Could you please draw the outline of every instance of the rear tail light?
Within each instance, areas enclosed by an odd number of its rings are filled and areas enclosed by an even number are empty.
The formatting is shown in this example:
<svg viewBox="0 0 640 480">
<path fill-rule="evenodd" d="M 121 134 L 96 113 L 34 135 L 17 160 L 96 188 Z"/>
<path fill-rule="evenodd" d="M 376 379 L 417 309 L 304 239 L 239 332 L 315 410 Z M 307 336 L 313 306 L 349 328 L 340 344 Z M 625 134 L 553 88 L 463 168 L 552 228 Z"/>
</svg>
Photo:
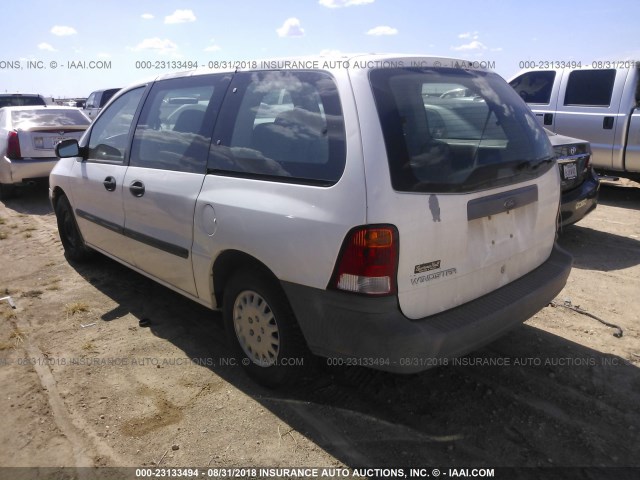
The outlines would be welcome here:
<svg viewBox="0 0 640 480">
<path fill-rule="evenodd" d="M 396 280 L 398 260 L 398 232 L 394 226 L 374 226 L 358 227 L 350 231 L 346 237 L 339 255 L 329 287 L 335 289 L 351 292 L 370 295 L 391 295 L 397 292 Z"/>
<path fill-rule="evenodd" d="M 9 159 L 16 160 L 22 158 L 21 153 L 19 139 L 17 131 L 13 131 L 8 134 L 7 154 L 6 154 Z"/>
</svg>

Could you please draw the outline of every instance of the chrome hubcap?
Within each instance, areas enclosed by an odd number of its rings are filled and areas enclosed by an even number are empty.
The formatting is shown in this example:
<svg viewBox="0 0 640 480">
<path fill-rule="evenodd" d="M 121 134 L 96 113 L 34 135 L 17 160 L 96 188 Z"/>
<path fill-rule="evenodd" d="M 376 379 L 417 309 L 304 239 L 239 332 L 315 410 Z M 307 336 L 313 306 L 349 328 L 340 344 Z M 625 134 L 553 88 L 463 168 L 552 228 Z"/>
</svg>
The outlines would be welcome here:
<svg viewBox="0 0 640 480">
<path fill-rule="evenodd" d="M 237 297 L 233 309 L 233 317 L 234 329 L 242 349 L 249 359 L 259 366 L 266 367 L 273 365 L 277 360 L 280 349 L 280 341 L 278 327 L 274 314 L 265 299 L 254 291 L 242 291 Z"/>
</svg>

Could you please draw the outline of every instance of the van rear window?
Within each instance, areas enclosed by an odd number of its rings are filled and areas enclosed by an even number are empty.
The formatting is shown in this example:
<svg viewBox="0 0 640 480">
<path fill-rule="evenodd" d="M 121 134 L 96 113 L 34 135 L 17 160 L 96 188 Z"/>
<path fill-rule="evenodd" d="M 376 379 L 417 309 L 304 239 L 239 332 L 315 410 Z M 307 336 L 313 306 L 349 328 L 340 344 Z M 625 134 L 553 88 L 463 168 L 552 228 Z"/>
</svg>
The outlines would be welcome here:
<svg viewBox="0 0 640 480">
<path fill-rule="evenodd" d="M 370 78 L 385 142 L 393 187 L 398 191 L 443 193 L 468 192 L 512 184 L 536 177 L 547 171 L 553 163 L 554 153 L 544 132 L 527 107 L 510 86 L 494 73 L 453 69 L 422 69 L 405 68 L 371 70 Z"/>
</svg>

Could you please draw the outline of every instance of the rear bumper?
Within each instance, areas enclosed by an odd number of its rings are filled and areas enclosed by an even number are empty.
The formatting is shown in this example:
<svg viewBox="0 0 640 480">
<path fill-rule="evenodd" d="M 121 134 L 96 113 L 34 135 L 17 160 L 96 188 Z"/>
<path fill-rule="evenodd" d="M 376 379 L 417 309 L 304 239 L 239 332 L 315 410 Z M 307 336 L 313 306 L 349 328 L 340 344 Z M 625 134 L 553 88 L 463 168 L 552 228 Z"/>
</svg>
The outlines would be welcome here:
<svg viewBox="0 0 640 480">
<path fill-rule="evenodd" d="M 561 216 L 561 226 L 566 226 L 577 222 L 583 218 L 589 213 L 596 208 L 598 199 L 600 184 L 596 174 L 592 169 L 589 175 L 581 185 L 571 190 L 562 193 L 560 210 Z"/>
<path fill-rule="evenodd" d="M 0 183 L 7 184 L 21 184 L 31 180 L 47 178 L 58 160 L 58 157 L 48 158 L 28 158 L 17 160 L 12 160 L 3 156 L 0 160 Z"/>
<path fill-rule="evenodd" d="M 523 322 L 547 305 L 564 287 L 571 269 L 572 257 L 556 245 L 547 261 L 523 277 L 478 299 L 444 312 L 417 320 L 410 320 L 401 313 L 395 297 L 371 298 L 333 291 L 321 290 L 284 282 L 283 286 L 311 351 L 315 354 L 341 360 L 335 363 L 356 364 L 398 373 L 414 373 L 441 364 L 438 360 L 461 356 L 495 340 L 511 328 Z"/>
</svg>

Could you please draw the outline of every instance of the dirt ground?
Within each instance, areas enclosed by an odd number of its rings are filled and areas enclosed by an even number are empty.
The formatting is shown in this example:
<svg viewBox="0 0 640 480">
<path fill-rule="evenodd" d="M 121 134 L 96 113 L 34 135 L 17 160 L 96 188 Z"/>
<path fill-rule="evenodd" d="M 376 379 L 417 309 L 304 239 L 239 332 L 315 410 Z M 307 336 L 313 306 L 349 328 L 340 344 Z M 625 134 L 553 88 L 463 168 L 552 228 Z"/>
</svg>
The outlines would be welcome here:
<svg viewBox="0 0 640 480">
<path fill-rule="evenodd" d="M 561 306 L 550 306 L 491 345 L 451 365 L 404 377 L 360 368 L 316 366 L 300 384 L 282 391 L 269 391 L 251 382 L 239 367 L 231 365 L 220 316 L 103 257 L 88 265 L 72 266 L 65 260 L 45 188 L 37 188 L 0 205 L 0 298 L 10 294 L 17 308 L 0 301 L 0 466 L 80 467 L 84 466 L 337 467 L 427 466 L 454 467 L 640 466 L 640 185 L 625 182 L 603 186 L 598 209 L 578 224 L 565 229 L 559 243 L 574 255 L 575 263 L 567 285 L 556 300 L 559 304 L 576 306 L 624 330 L 622 337 L 613 336 L 618 330 Z"/>
</svg>

